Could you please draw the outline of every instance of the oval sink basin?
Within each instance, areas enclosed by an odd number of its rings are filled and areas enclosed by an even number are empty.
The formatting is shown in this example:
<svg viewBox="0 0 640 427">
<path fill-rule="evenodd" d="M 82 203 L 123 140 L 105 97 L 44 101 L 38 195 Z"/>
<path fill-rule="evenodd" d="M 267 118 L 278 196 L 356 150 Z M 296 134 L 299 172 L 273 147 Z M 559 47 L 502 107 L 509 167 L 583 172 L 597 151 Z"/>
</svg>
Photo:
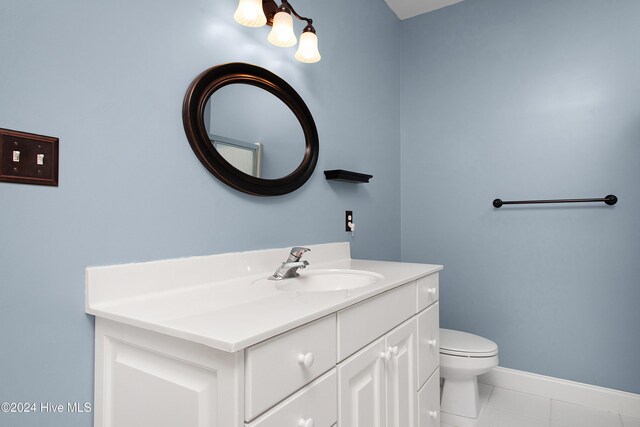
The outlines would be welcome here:
<svg viewBox="0 0 640 427">
<path fill-rule="evenodd" d="M 300 271 L 300 276 L 295 278 L 286 279 L 276 282 L 276 288 L 283 291 L 312 292 L 338 291 L 359 288 L 371 285 L 384 278 L 382 275 L 368 271 L 356 270 L 327 269 L 325 270 L 320 270 Z"/>
</svg>

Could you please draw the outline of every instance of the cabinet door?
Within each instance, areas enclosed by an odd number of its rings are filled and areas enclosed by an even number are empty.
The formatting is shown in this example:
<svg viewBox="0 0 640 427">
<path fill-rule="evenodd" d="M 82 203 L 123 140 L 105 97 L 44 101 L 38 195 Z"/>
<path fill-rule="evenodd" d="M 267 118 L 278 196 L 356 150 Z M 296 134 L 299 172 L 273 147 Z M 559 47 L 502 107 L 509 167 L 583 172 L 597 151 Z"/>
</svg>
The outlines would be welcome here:
<svg viewBox="0 0 640 427">
<path fill-rule="evenodd" d="M 439 303 L 436 302 L 418 315 L 418 324 L 419 342 L 418 347 L 419 363 L 418 388 L 420 388 L 432 374 L 439 365 Z"/>
<path fill-rule="evenodd" d="M 338 426 L 343 427 L 386 427 L 386 391 L 385 358 L 386 353 L 385 338 L 383 337 L 374 342 L 348 359 L 338 366 L 338 380 L 339 386 L 338 403 Z"/>
<path fill-rule="evenodd" d="M 387 364 L 387 427 L 417 427 L 417 406 L 416 402 L 417 392 L 417 319 L 414 317 L 389 333 L 386 340 L 387 348 L 390 358 Z"/>
<path fill-rule="evenodd" d="M 418 393 L 419 407 L 419 427 L 440 427 L 440 421 L 439 417 L 440 413 L 440 380 L 439 369 L 437 369 Z"/>
</svg>

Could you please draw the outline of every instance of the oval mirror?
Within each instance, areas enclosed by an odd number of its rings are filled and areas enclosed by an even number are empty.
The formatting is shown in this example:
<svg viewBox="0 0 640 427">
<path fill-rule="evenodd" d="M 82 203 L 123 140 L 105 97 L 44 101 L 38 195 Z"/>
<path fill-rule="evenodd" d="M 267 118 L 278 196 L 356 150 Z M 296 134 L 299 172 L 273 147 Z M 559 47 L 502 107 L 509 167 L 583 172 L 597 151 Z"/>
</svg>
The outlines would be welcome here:
<svg viewBox="0 0 640 427">
<path fill-rule="evenodd" d="M 230 63 L 211 68 L 200 74 L 189 87 L 183 105 L 183 120 L 187 138 L 194 152 L 203 165 L 216 177 L 231 187 L 249 194 L 266 196 L 286 194 L 302 186 L 312 174 L 318 159 L 318 134 L 313 118 L 305 103 L 295 90 L 283 80 L 266 69 L 243 63 Z"/>
</svg>

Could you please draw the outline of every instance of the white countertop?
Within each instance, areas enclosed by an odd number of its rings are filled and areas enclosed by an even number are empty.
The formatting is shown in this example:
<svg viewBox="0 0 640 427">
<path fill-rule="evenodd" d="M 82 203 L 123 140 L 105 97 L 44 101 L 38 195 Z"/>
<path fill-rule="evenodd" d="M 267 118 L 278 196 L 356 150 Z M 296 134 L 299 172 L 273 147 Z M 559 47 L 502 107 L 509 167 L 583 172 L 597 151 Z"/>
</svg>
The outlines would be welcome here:
<svg viewBox="0 0 640 427">
<path fill-rule="evenodd" d="M 350 259 L 348 242 L 308 246 L 313 250 L 304 256 L 311 264 L 304 270 L 299 270 L 300 274 L 319 269 L 342 269 L 365 270 L 385 276 L 372 285 L 356 289 L 324 292 L 294 292 L 278 290 L 273 281 L 258 280 L 271 275 L 288 254 L 289 248 L 179 259 L 117 266 L 88 268 L 86 278 L 86 312 L 96 316 L 199 343 L 224 351 L 235 352 L 286 331 L 322 317 L 405 283 L 441 270 L 443 266 L 435 265 Z"/>
</svg>

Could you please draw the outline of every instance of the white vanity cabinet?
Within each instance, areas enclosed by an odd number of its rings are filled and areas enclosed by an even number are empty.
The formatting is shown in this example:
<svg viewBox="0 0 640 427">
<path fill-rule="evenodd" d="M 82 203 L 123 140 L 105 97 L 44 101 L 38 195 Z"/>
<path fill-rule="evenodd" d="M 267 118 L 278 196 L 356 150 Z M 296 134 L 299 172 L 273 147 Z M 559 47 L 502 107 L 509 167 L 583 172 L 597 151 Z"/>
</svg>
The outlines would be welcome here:
<svg viewBox="0 0 640 427">
<path fill-rule="evenodd" d="M 197 285 L 181 293 L 153 293 L 143 305 L 140 295 L 125 301 L 123 296 L 132 282 L 127 278 L 142 276 L 142 268 L 128 266 L 116 269 L 92 272 L 87 283 L 88 299 L 99 299 L 109 292 L 115 297 L 86 311 L 96 314 L 94 427 L 439 427 L 439 374 L 438 265 L 366 262 L 351 268 L 380 268 L 381 273 L 393 277 L 393 282 L 383 290 L 354 299 L 352 293 L 309 295 L 278 293 L 266 287 L 250 289 L 265 293 L 259 310 L 232 309 L 238 316 L 224 324 L 232 310 L 212 311 L 206 304 L 219 303 L 220 295 L 240 296 L 240 290 L 231 285 L 215 292 Z M 321 314 L 299 322 L 285 321 L 291 313 L 304 313 L 305 305 L 328 304 Z M 274 332 L 261 334 L 260 320 L 275 323 L 287 325 Z M 280 310 L 270 319 L 264 305 L 272 301 Z M 177 275 L 184 261 L 175 261 L 166 270 Z M 162 281 L 167 275 L 156 274 L 157 266 L 152 264 L 155 280 Z M 336 245 L 332 244 L 325 253 L 335 253 Z M 112 283 L 123 283 L 113 290 Z"/>
<path fill-rule="evenodd" d="M 241 351 L 230 353 L 180 339 L 98 318 L 96 322 L 96 371 L 94 427 L 331 427 L 337 422 L 337 408 L 335 314 L 310 323 Z"/>
</svg>

